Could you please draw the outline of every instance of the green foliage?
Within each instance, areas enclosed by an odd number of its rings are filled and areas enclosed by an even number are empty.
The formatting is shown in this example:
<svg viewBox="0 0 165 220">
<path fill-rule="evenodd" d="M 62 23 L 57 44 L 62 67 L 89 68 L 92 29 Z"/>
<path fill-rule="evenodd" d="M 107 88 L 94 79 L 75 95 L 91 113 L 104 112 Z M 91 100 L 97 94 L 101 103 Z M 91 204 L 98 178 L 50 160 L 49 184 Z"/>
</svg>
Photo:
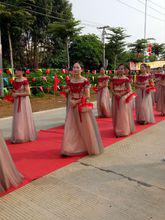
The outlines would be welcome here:
<svg viewBox="0 0 165 220">
<path fill-rule="evenodd" d="M 72 13 L 72 6 L 69 0 L 2 0 L 0 4 L 0 25 L 2 36 L 3 60 L 3 68 L 10 68 L 12 63 L 10 58 L 13 54 L 14 66 L 19 65 L 31 68 L 37 67 L 56 68 L 66 68 L 69 61 L 69 56 L 70 54 L 71 66 L 75 61 L 80 61 L 86 69 L 100 69 L 102 62 L 102 52 L 103 46 L 101 41 L 95 34 L 80 35 L 81 28 L 80 25 L 80 21 L 75 20 Z M 126 32 L 122 27 L 115 27 L 107 29 L 106 57 L 108 60 L 110 69 L 115 69 L 119 63 L 126 63 L 130 61 L 141 62 L 145 59 L 151 61 L 165 59 L 165 44 L 153 43 L 153 52 L 151 57 L 147 58 L 145 52 L 148 42 L 154 39 L 139 39 L 135 42 L 130 44 L 126 44 L 126 39 L 129 37 Z M 11 38 L 11 46 L 8 45 Z"/>
<path fill-rule="evenodd" d="M 70 76 L 70 72 L 67 71 L 69 70 L 51 69 L 38 69 L 30 72 L 30 74 L 26 74 L 26 78 L 27 77 L 30 84 L 32 95 L 40 97 L 47 93 L 52 94 L 54 94 L 54 79 L 55 73 L 57 76 L 59 81 L 58 88 L 57 92 L 55 92 L 55 95 L 60 95 L 60 93 L 63 89 L 64 86 L 66 86 L 66 77 L 69 76 Z M 96 71 L 88 72 L 90 71 L 84 71 L 83 73 L 82 71 L 82 76 L 88 78 L 92 86 L 92 88 L 96 86 L 97 84 L 97 80 L 99 73 L 96 73 Z M 7 69 L 6 72 L 3 73 L 5 84 L 5 95 L 6 95 L 11 92 L 12 87 L 12 83 L 11 79 L 13 80 L 11 75 Z M 95 90 L 91 89 L 91 92 L 94 93 L 94 91 Z"/>
<path fill-rule="evenodd" d="M 106 57 L 108 60 L 113 69 L 115 69 L 118 64 L 125 61 L 125 60 L 126 52 L 125 54 L 126 46 L 126 38 L 130 37 L 127 34 L 126 36 L 125 30 L 121 27 L 115 27 L 117 28 L 112 27 L 114 28 L 109 28 L 108 37 L 107 36 L 108 43 L 106 45 Z"/>
<path fill-rule="evenodd" d="M 133 43 L 129 44 L 128 43 L 128 47 L 129 47 L 131 52 L 137 54 L 144 54 L 145 50 L 147 47 L 147 41 L 148 43 L 147 39 L 139 39 Z"/>
<path fill-rule="evenodd" d="M 73 37 L 79 29 L 75 27 L 80 23 L 73 19 L 72 11 L 72 7 L 68 0 L 63 0 L 24 0 L 8 0 L 6 1 L 1 1 L 0 8 L 0 21 L 2 32 L 2 39 L 3 51 L 4 67 L 10 66 L 10 58 L 9 54 L 13 53 L 14 61 L 14 65 L 20 64 L 24 65 L 27 64 L 31 67 L 38 66 L 45 63 L 54 65 L 56 64 L 48 61 L 51 56 L 56 61 L 58 55 L 60 50 L 66 50 L 66 39 L 68 36 L 72 39 Z M 12 48 L 9 47 L 9 43 L 8 38 L 10 33 Z M 49 24 L 53 30 L 53 33 L 49 31 Z M 55 30 L 58 23 L 61 29 Z"/>
<path fill-rule="evenodd" d="M 165 54 L 165 44 L 162 44 L 154 43 L 152 49 L 153 54 L 157 57 L 159 58 L 159 56 L 161 56 L 164 52 Z"/>
<path fill-rule="evenodd" d="M 73 64 L 78 61 L 82 63 L 86 69 L 96 69 L 100 65 L 102 58 L 102 43 L 98 37 L 96 35 L 92 34 L 87 34 L 89 35 L 84 35 L 78 36 L 75 38 L 71 44 L 70 51 L 71 60 L 72 64 Z"/>
</svg>

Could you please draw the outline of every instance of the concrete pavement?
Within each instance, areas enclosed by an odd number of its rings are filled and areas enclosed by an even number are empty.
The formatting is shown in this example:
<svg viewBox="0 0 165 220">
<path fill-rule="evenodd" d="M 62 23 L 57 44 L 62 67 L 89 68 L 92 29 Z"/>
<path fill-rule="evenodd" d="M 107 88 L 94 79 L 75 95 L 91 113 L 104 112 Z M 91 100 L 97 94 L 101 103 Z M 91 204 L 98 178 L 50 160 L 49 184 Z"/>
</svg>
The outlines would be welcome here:
<svg viewBox="0 0 165 220">
<path fill-rule="evenodd" d="M 27 185 L 9 194 L 4 197 L 0 198 L 0 220 L 80 220 L 157 220 L 165 220 L 165 140 L 164 136 L 165 132 L 165 120 L 143 131 L 112 145 L 106 149 L 104 154 L 96 157 L 85 157 L 80 160 L 39 179 L 34 181 Z M 47 113 L 38 113 L 34 116 L 41 119 L 37 126 L 40 130 L 40 126 L 51 127 L 55 123 L 59 124 L 63 122 L 64 118 L 64 108 Z M 10 119 L 6 119 L 9 121 L 4 121 L 5 129 L 5 133 L 8 137 L 9 129 Z"/>
</svg>

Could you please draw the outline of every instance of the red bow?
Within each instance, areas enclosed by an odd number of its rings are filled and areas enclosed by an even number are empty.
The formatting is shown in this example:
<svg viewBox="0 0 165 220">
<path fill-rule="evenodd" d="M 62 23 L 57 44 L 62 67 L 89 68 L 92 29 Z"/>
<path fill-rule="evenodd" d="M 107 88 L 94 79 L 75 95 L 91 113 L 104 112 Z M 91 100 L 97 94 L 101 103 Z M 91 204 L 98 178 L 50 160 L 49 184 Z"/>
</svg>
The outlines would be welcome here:
<svg viewBox="0 0 165 220">
<path fill-rule="evenodd" d="M 10 95 L 6 95 L 4 98 L 5 101 L 12 102 L 13 104 L 14 100 L 13 96 Z"/>
</svg>

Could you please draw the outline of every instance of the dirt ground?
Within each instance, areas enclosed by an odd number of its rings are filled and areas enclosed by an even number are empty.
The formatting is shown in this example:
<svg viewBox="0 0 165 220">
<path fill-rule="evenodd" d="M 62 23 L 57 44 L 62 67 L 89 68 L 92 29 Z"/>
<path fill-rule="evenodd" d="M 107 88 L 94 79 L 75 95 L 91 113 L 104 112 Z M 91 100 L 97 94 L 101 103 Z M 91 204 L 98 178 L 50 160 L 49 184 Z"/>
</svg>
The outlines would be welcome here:
<svg viewBox="0 0 165 220">
<path fill-rule="evenodd" d="M 66 98 L 62 96 L 46 95 L 42 97 L 31 97 L 31 103 L 33 112 L 35 112 L 52 109 L 54 108 L 65 107 L 66 102 Z M 0 118 L 7 117 L 12 115 L 12 103 L 4 101 L 0 99 Z M 95 95 L 92 95 L 91 97 L 91 101 L 94 101 L 96 99 Z"/>
</svg>

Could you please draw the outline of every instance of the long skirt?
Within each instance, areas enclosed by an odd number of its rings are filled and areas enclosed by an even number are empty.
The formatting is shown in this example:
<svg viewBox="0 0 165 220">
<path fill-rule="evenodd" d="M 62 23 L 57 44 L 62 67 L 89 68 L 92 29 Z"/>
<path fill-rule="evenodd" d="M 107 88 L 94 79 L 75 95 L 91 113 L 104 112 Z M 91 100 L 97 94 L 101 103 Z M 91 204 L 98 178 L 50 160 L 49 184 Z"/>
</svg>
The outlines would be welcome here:
<svg viewBox="0 0 165 220">
<path fill-rule="evenodd" d="M 141 89 L 137 89 L 136 92 L 137 95 L 136 100 L 136 118 L 137 122 L 143 122 L 141 121 L 148 123 L 154 123 L 155 121 L 153 109 L 153 105 L 152 100 L 151 93 L 147 93 L 146 91 Z"/>
<path fill-rule="evenodd" d="M 37 134 L 34 123 L 32 115 L 32 111 L 29 97 L 27 95 L 26 97 L 16 98 L 14 100 L 13 118 L 12 129 L 12 135 L 11 139 L 12 143 L 16 143 L 27 142 L 35 140 L 37 138 Z"/>
<path fill-rule="evenodd" d="M 0 133 L 0 192 L 2 192 L 12 186 L 17 186 L 22 182 L 23 178 L 23 176 L 19 173 L 14 164 L 12 159 L 5 142 L 2 136 L 1 131 Z"/>
<path fill-rule="evenodd" d="M 114 131 L 116 136 L 127 136 L 135 131 L 135 127 L 133 115 L 133 100 L 132 100 L 127 103 L 126 102 L 126 98 L 130 95 L 128 94 L 118 99 L 114 96 L 113 95 L 112 102 L 112 119 Z"/>
<path fill-rule="evenodd" d="M 61 154 L 64 154 L 69 156 L 79 154 L 86 152 L 90 155 L 95 155 L 99 154 L 103 152 L 103 146 L 100 134 L 98 128 L 96 120 L 92 111 L 92 110 L 82 113 L 81 114 L 77 106 L 73 108 L 70 105 L 68 113 L 66 117 L 64 133 L 61 150 Z"/>
<path fill-rule="evenodd" d="M 109 91 L 107 87 L 103 88 L 102 90 L 98 91 L 97 98 L 97 106 L 98 116 L 100 117 L 104 117 L 106 118 L 111 117 L 112 113 L 111 112 L 111 101 Z"/>
<path fill-rule="evenodd" d="M 157 102 L 156 110 L 162 113 L 163 114 L 165 114 L 165 86 L 159 85 L 158 93 L 158 97 Z"/>
</svg>

